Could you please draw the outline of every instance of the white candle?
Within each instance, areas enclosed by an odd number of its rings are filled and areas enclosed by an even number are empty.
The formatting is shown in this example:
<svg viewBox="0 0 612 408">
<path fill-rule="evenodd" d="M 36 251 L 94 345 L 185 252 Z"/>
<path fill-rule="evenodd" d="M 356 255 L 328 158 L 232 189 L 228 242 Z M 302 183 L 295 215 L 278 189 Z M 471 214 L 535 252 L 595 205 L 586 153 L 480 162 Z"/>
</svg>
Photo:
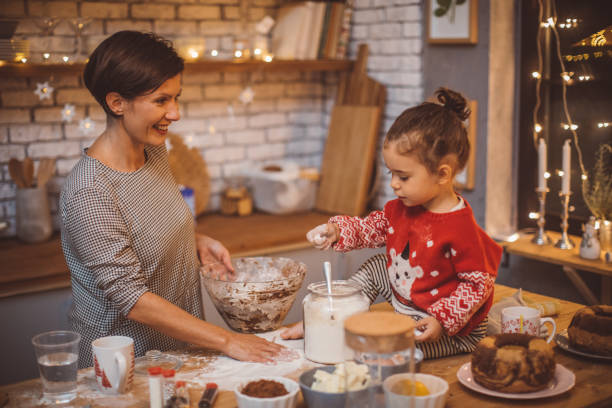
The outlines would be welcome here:
<svg viewBox="0 0 612 408">
<path fill-rule="evenodd" d="M 563 194 L 568 194 L 570 191 L 570 186 L 571 164 L 571 152 L 570 141 L 568 138 L 563 145 L 562 166 L 563 171 L 562 182 L 562 190 L 561 190 Z"/>
<path fill-rule="evenodd" d="M 547 183 L 545 175 L 547 170 L 547 149 L 545 139 L 540 137 L 538 147 L 538 189 L 543 190 L 547 188 Z"/>
</svg>

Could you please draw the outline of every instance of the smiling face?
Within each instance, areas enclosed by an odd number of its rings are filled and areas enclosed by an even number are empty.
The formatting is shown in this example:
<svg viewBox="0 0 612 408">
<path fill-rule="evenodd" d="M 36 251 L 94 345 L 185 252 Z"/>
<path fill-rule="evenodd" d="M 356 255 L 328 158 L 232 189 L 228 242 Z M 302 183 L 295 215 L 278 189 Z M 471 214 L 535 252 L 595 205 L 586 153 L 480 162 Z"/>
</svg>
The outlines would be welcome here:
<svg viewBox="0 0 612 408">
<path fill-rule="evenodd" d="M 398 141 L 392 141 L 385 144 L 383 150 L 383 158 L 387 168 L 391 174 L 391 186 L 394 192 L 404 205 L 409 206 L 423 205 L 424 207 L 429 208 L 434 200 L 439 197 L 442 190 L 439 175 L 431 173 L 414 152 L 400 154 L 398 150 Z"/>
<path fill-rule="evenodd" d="M 134 144 L 140 144 L 157 146 L 165 142 L 168 131 L 168 127 L 171 123 L 180 119 L 178 100 L 181 92 L 181 75 L 179 74 L 165 81 L 161 86 L 151 93 L 139 96 L 125 102 L 125 108 L 122 113 L 123 118 L 123 126 L 128 135 L 132 140 Z"/>
</svg>

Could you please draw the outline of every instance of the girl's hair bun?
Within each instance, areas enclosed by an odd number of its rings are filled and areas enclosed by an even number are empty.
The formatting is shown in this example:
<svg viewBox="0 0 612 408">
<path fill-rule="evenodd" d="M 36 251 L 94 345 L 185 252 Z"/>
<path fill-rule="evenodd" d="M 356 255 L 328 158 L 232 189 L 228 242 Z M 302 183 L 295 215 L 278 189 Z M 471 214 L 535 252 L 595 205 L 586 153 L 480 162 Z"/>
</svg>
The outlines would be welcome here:
<svg viewBox="0 0 612 408">
<path fill-rule="evenodd" d="M 438 100 L 445 108 L 449 109 L 455 113 L 459 118 L 462 121 L 466 120 L 469 116 L 471 112 L 467 106 L 467 102 L 465 98 L 459 93 L 444 87 L 441 87 L 436 90 L 435 94 Z"/>
</svg>

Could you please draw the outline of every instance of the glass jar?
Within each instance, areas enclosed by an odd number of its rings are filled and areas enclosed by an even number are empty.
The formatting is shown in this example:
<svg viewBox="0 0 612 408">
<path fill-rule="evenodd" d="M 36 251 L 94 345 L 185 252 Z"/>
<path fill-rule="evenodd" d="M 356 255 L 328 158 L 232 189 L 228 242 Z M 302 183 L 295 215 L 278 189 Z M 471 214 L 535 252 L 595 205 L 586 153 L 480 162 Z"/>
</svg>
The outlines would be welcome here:
<svg viewBox="0 0 612 408">
<path fill-rule="evenodd" d="M 306 358 L 317 363 L 332 364 L 353 359 L 353 351 L 345 345 L 344 320 L 348 317 L 356 313 L 367 311 L 370 304 L 369 300 L 363 293 L 359 284 L 351 281 L 338 280 L 331 283 L 331 294 L 328 294 L 327 286 L 325 281 L 313 283 L 308 286 L 309 292 L 303 300 L 304 314 L 304 331 L 305 353 Z"/>
<path fill-rule="evenodd" d="M 390 311 L 372 311 L 353 315 L 345 320 L 344 327 L 347 346 L 355 352 L 355 359 L 358 364 L 367 366 L 368 378 L 365 389 L 358 392 L 347 392 L 345 408 L 375 408 L 385 406 L 385 398 L 382 386 L 384 380 L 396 374 L 409 373 L 409 379 L 414 385 L 414 376 L 416 359 L 414 335 L 415 321 L 410 317 Z M 349 377 L 345 376 L 348 390 L 348 381 Z"/>
</svg>

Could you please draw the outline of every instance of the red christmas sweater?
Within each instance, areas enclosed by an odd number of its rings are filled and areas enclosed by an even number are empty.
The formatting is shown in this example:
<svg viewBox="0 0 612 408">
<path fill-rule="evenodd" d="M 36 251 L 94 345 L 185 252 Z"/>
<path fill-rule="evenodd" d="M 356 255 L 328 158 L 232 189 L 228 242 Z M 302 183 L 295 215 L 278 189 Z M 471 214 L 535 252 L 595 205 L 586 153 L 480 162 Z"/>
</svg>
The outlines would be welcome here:
<svg viewBox="0 0 612 408">
<path fill-rule="evenodd" d="M 421 206 L 407 207 L 397 198 L 387 203 L 382 211 L 374 211 L 364 218 L 344 216 L 333 217 L 328 221 L 339 225 L 340 237 L 334 246 L 335 250 L 343 252 L 366 247 L 375 248 L 386 244 L 388 276 L 393 295 L 393 304 L 400 313 L 402 305 L 419 309 L 436 318 L 442 325 L 448 335 L 467 335 L 486 317 L 493 301 L 494 283 L 501 257 L 502 250 L 477 224 L 467 200 L 464 208 L 448 213 L 433 213 Z"/>
</svg>

